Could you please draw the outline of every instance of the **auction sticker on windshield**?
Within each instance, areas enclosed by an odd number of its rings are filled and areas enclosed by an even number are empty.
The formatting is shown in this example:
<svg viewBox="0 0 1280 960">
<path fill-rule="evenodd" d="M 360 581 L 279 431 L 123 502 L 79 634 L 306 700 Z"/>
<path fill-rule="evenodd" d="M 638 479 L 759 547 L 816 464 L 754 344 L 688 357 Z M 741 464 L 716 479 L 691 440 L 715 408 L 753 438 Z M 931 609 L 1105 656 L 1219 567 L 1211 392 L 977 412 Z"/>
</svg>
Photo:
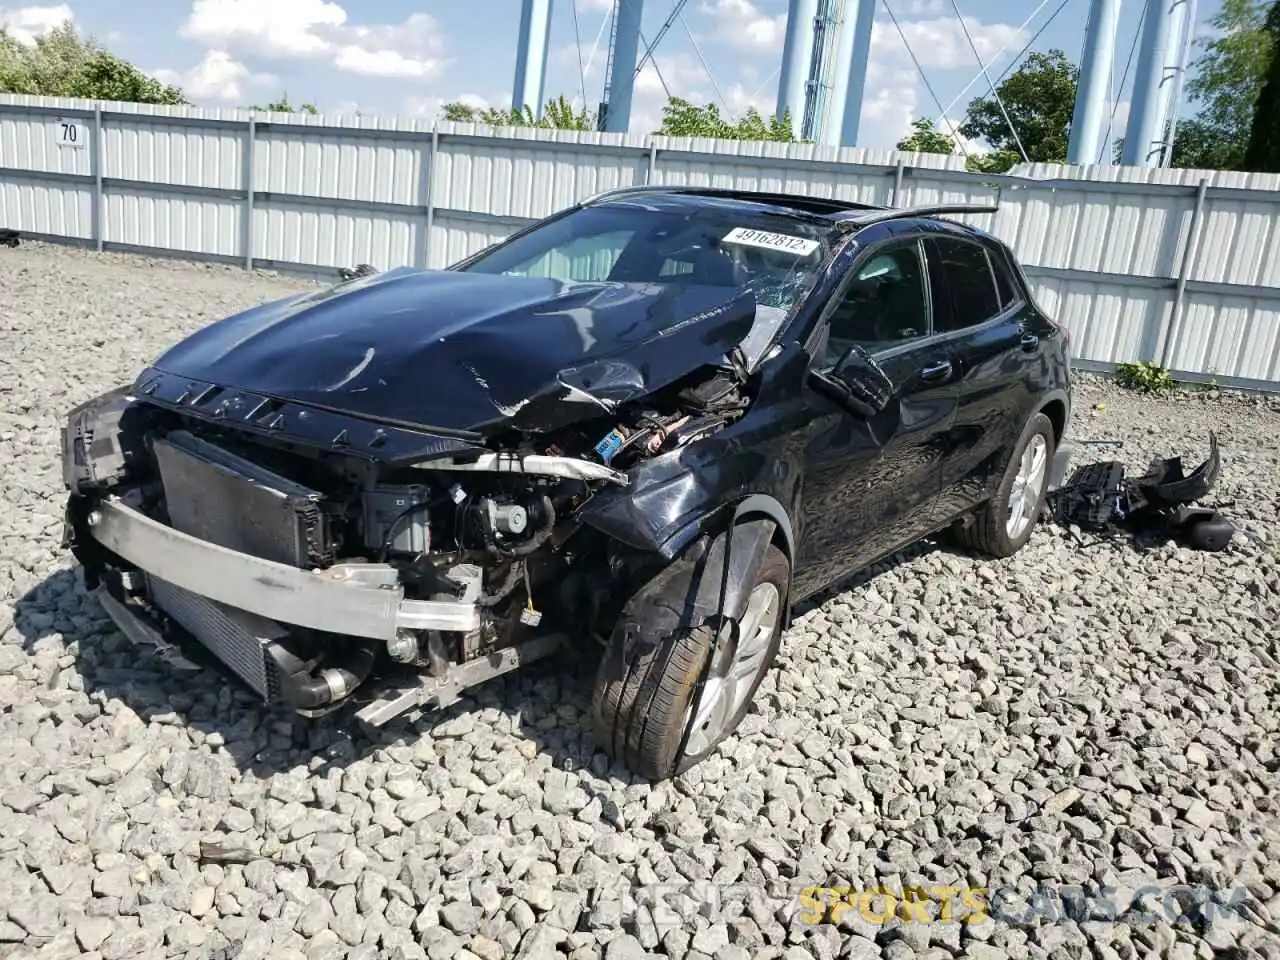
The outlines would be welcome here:
<svg viewBox="0 0 1280 960">
<path fill-rule="evenodd" d="M 722 238 L 722 243 L 733 243 L 795 253 L 800 256 L 808 256 L 821 246 L 817 240 L 744 227 L 736 227 Z"/>
</svg>

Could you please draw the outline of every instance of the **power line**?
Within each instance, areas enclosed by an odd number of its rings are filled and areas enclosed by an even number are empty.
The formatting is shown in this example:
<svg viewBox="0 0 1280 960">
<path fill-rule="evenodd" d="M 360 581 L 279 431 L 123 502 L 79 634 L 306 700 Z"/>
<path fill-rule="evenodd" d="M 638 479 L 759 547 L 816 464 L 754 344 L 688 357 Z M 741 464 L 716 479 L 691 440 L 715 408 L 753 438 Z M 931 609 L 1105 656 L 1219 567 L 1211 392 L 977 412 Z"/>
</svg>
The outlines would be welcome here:
<svg viewBox="0 0 1280 960">
<path fill-rule="evenodd" d="M 680 14 L 678 18 L 687 35 L 704 70 L 714 90 L 722 108 L 728 113 L 727 103 L 705 59 L 697 42 L 684 17 Z"/>
<path fill-rule="evenodd" d="M 646 62 L 654 56 L 656 49 L 672 26 L 689 0 L 676 0 L 673 10 L 654 37 L 652 44 L 646 44 L 646 48 L 636 68 L 636 76 L 640 73 Z"/>
<path fill-rule="evenodd" d="M 1108 121 L 1107 134 L 1105 140 L 1108 145 L 1111 141 L 1114 128 L 1114 123 L 1119 104 L 1118 95 L 1125 87 L 1141 35 L 1146 14 L 1146 5 L 1144 4 L 1134 35 L 1119 86 L 1116 91 L 1116 96 L 1113 101 L 1111 113 Z M 1105 162 L 1100 154 L 1099 163 Z M 1103 150 L 1107 149 L 1104 143 Z"/>
<path fill-rule="evenodd" d="M 577 0 L 572 0 L 571 6 L 580 81 L 580 91 L 584 110 L 587 102 L 585 82 L 585 68 L 583 58 L 583 52 L 579 24 Z"/>
<path fill-rule="evenodd" d="M 611 22 L 611 15 L 606 14 L 603 18 L 591 51 L 586 61 L 585 72 L 589 72 L 593 64 L 596 55 L 599 49 L 600 42 L 605 31 Z"/>
<path fill-rule="evenodd" d="M 966 85 L 949 104 L 937 123 L 941 124 L 946 118 L 945 114 L 951 111 L 980 78 L 982 74 L 980 70 Z M 1051 0 L 1042 0 L 1039 4 L 1018 28 L 1018 34 L 1025 30 Z M 1040 32 L 1051 22 L 1070 0 L 1062 0 L 1059 6 L 1042 27 Z M 993 64 L 1007 49 L 1009 44 L 1005 43 L 1000 48 L 992 59 Z M 1029 48 L 1029 44 L 1011 61 L 1016 62 L 1020 57 Z M 1032 37 L 1032 42 L 1040 35 L 1038 31 L 1036 37 Z"/>
<path fill-rule="evenodd" d="M 655 56 L 652 60 L 653 67 L 666 96 L 670 101 L 671 97 L 670 90 L 662 74 Z M 648 46 L 648 42 L 645 39 L 643 32 L 640 35 L 641 42 Z M 638 75 L 641 69 L 637 68 L 636 75 Z M 655 40 L 653 46 L 659 41 Z"/>
<path fill-rule="evenodd" d="M 957 0 L 950 0 L 951 6 L 956 15 L 969 46 L 979 63 L 982 72 L 987 78 L 991 92 L 1016 144 L 1023 161 L 1029 163 L 1029 158 L 1004 104 L 988 71 L 987 67 L 975 45 L 958 7 Z"/>
<path fill-rule="evenodd" d="M 940 111 L 942 107 L 940 99 L 929 81 L 907 39 L 897 18 L 893 12 L 888 0 L 883 0 L 886 11 L 889 15 L 893 24 L 926 88 Z M 955 142 L 967 160 L 968 154 L 961 138 L 954 138 Z"/>
</svg>

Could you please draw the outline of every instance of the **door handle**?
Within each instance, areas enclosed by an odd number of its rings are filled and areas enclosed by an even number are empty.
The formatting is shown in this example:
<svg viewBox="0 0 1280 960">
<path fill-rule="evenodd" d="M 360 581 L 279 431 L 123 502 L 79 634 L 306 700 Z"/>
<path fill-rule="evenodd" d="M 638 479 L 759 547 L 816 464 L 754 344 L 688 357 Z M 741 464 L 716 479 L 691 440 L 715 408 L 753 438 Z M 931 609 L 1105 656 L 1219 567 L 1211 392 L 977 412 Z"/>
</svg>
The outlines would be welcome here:
<svg viewBox="0 0 1280 960">
<path fill-rule="evenodd" d="M 952 362 L 944 360 L 927 366 L 920 371 L 920 376 L 923 381 L 934 381 L 946 378 L 952 372 Z"/>
<path fill-rule="evenodd" d="M 1034 350 L 1038 346 L 1039 340 L 1038 334 L 1030 333 L 1024 333 L 1021 337 L 1019 343 L 1022 349 L 1028 351 Z"/>
</svg>

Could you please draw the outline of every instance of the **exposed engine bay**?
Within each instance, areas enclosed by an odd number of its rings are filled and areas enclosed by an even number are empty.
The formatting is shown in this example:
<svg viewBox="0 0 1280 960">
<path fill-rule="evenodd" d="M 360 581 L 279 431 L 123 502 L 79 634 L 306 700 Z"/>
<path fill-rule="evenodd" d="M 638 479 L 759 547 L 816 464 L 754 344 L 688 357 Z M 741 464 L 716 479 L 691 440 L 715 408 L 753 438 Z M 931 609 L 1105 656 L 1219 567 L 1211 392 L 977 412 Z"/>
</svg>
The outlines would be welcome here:
<svg viewBox="0 0 1280 960">
<path fill-rule="evenodd" d="M 548 653 L 567 636 L 601 640 L 624 597 L 629 576 L 644 559 L 579 520 L 583 509 L 602 488 L 628 484 L 627 468 L 706 438 L 741 416 L 749 404 L 741 373 L 731 365 L 701 370 L 633 403 L 553 432 L 501 434 L 480 446 L 403 464 L 273 438 L 151 403 L 135 389 L 118 391 L 74 411 L 64 434 L 68 544 L 114 617 L 117 604 L 142 623 L 155 622 L 154 644 L 172 633 L 194 639 L 263 697 L 306 713 L 323 712 L 353 700 L 366 704 L 360 718 L 377 726 L 432 699 L 445 704 L 463 687 L 519 665 L 527 652 Z M 248 557 L 285 566 L 255 579 L 268 584 L 285 568 L 437 606 L 377 638 L 263 615 L 274 599 L 264 588 L 259 609 L 231 603 L 251 587 L 222 589 L 218 569 L 242 571 Z M 155 522 L 147 537 L 174 531 L 194 540 L 182 549 L 211 546 L 235 553 L 198 561 L 208 578 L 196 576 L 159 540 L 130 562 L 122 553 L 141 538 L 145 521 Z M 390 678 L 380 696 L 370 677 Z M 112 531 L 130 517 L 135 528 Z M 187 588 L 173 581 L 178 574 L 190 578 Z"/>
</svg>

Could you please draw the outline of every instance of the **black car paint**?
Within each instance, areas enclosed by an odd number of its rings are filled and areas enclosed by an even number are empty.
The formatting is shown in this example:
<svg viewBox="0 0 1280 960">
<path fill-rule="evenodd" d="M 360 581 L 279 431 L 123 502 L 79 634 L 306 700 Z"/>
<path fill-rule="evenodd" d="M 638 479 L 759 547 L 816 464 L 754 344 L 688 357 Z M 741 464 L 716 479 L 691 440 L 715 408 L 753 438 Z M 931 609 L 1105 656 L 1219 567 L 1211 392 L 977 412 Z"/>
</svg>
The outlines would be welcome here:
<svg viewBox="0 0 1280 960">
<path fill-rule="evenodd" d="M 1011 335 L 1008 319 L 909 347 L 882 361 L 899 383 L 899 395 L 882 414 L 867 420 L 854 416 L 829 395 L 811 369 L 810 358 L 823 309 L 848 272 L 883 241 L 913 232 L 985 239 L 985 234 L 951 222 L 918 219 L 872 225 L 834 244 L 829 259 L 778 339 L 778 352 L 754 373 L 748 386 L 755 399 L 746 416 L 706 439 L 633 466 L 628 488 L 603 488 L 589 504 L 581 520 L 625 544 L 672 559 L 702 534 L 715 532 L 731 519 L 771 518 L 793 563 L 792 601 L 799 600 L 937 528 L 961 504 L 971 505 L 988 496 L 1024 422 L 1047 403 L 1069 404 L 1058 330 L 1028 300 L 1016 323 L 1041 335 L 1035 350 L 1004 350 Z M 421 397 L 408 364 L 392 375 L 406 397 L 389 396 L 394 414 L 377 403 L 343 411 L 325 405 L 333 393 L 316 389 L 317 378 L 284 396 L 259 355 L 229 379 L 211 356 L 179 346 L 155 365 L 181 367 L 186 376 L 151 368 L 138 379 L 138 388 L 157 403 L 213 420 L 233 419 L 253 430 L 404 463 L 418 454 L 474 445 L 476 423 L 495 424 L 488 408 L 476 416 L 482 395 L 466 384 L 467 409 L 463 414 Z M 528 298 L 504 309 L 497 288 L 410 271 L 388 289 L 400 292 L 386 301 L 416 318 L 445 291 L 484 290 L 495 295 L 491 302 L 450 304 L 457 331 L 473 350 L 492 342 L 484 330 L 519 331 L 515 317 L 534 315 L 556 294 L 552 286 L 517 278 L 487 278 Z M 685 328 L 695 350 L 679 372 L 689 372 L 743 328 L 735 300 L 720 296 L 693 302 L 705 311 L 720 308 L 715 320 Z M 545 353 L 535 375 L 518 373 L 526 338 L 503 359 L 503 374 L 518 377 L 528 397 L 558 382 L 561 365 L 576 360 L 560 347 Z M 250 337 L 286 320 L 301 301 L 375 305 L 371 296 L 343 301 L 340 287 L 333 293 L 266 305 L 244 322 Z M 614 312 L 618 340 L 627 342 L 626 316 L 641 322 L 651 334 L 671 318 L 672 301 L 659 298 L 640 310 Z M 346 341 L 330 372 L 340 380 L 359 359 Z M 217 380 L 222 408 L 200 409 L 198 390 Z M 384 348 L 390 349 L 405 328 L 380 312 L 375 322 L 386 322 Z M 921 372 L 942 360 L 952 365 L 946 376 L 925 383 Z M 774 212 L 812 223 L 821 217 L 777 208 Z M 356 290 L 375 289 L 387 279 L 356 280 Z M 214 356 L 235 344 L 213 336 Z M 662 202 L 694 205 L 705 200 L 680 196 Z M 427 338 L 414 334 L 409 342 L 427 349 Z M 341 338 L 341 324 L 320 326 Z M 263 353 L 281 357 L 285 342 Z M 672 363 L 657 376 L 678 375 Z M 268 417 L 253 416 L 265 403 Z"/>
<path fill-rule="evenodd" d="M 677 284 L 568 283 L 548 279 L 404 268 L 338 285 L 317 293 L 261 305 L 209 325 L 168 350 L 153 365 L 160 371 L 287 400 L 450 431 L 483 431 L 487 428 L 551 430 L 661 388 L 698 367 L 716 362 L 745 337 L 754 322 L 755 301 L 740 289 Z"/>
<path fill-rule="evenodd" d="M 1057 429 L 1064 427 L 1069 404 L 1065 351 L 1060 330 L 1036 306 L 1023 276 L 1010 270 L 1018 298 L 995 318 L 954 334 L 950 340 L 956 359 L 958 401 L 940 481 L 942 492 L 936 519 L 940 525 L 963 515 L 986 499 L 998 484 L 1025 424 L 1035 410 L 1047 410 Z M 999 246 L 978 236 L 990 255 L 1009 261 Z"/>
</svg>

